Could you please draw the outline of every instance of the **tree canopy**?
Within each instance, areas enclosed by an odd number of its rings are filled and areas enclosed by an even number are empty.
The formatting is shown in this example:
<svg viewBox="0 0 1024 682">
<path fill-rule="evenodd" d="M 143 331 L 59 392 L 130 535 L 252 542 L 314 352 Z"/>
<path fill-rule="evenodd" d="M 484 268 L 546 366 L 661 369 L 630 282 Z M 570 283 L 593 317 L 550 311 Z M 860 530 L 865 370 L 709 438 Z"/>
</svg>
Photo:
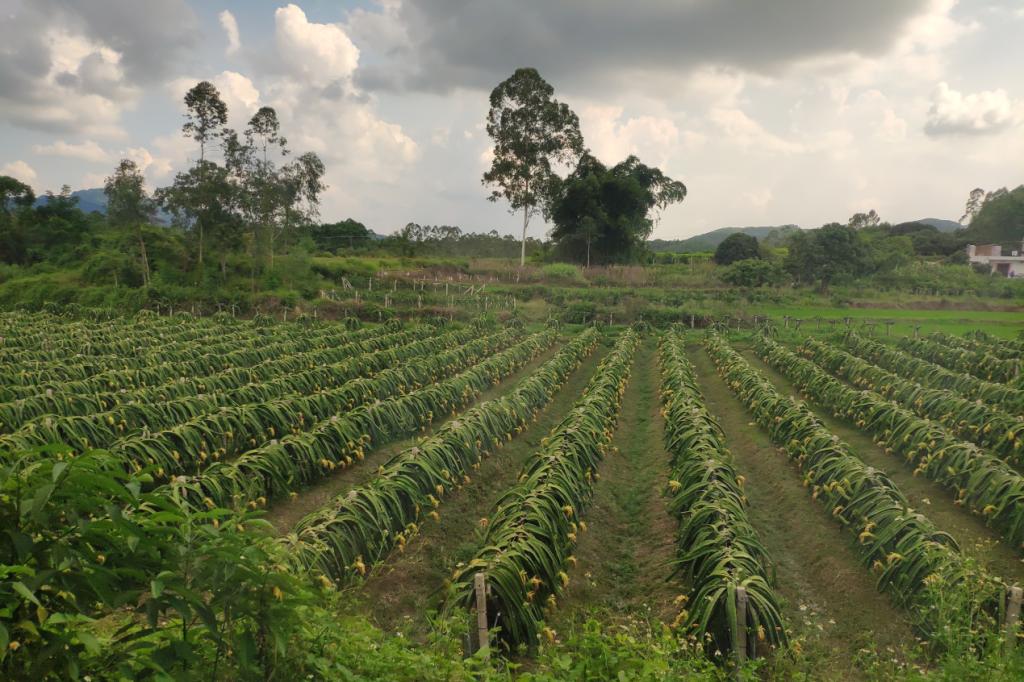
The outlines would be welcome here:
<svg viewBox="0 0 1024 682">
<path fill-rule="evenodd" d="M 830 283 L 836 279 L 863 274 L 867 270 L 868 252 L 862 235 L 853 227 L 832 223 L 815 230 L 796 233 L 790 238 L 788 254 L 784 263 L 784 267 L 796 281 L 811 284 L 818 282 L 822 290 L 827 289 Z"/>
<path fill-rule="evenodd" d="M 685 185 L 666 176 L 658 169 L 647 166 L 633 155 L 610 169 L 590 154 L 584 154 L 571 174 L 563 181 L 556 183 L 552 193 L 550 216 L 554 224 L 551 234 L 557 253 L 562 257 L 589 265 L 593 261 L 603 263 L 635 261 L 644 250 L 644 243 L 651 233 L 658 212 L 672 203 L 682 201 L 686 195 Z"/>
<path fill-rule="evenodd" d="M 1024 236 L 1024 184 L 1011 191 L 1004 188 L 988 193 L 962 236 L 971 243 L 998 243 L 1007 246 L 1019 246 Z"/>
<path fill-rule="evenodd" d="M 715 252 L 713 260 L 720 265 L 729 265 L 740 260 L 755 259 L 760 257 L 760 249 L 758 241 L 755 237 L 741 233 L 736 233 L 729 236 L 720 243 Z"/>
<path fill-rule="evenodd" d="M 486 129 L 494 144 L 491 166 L 483 175 L 482 183 L 493 188 L 489 197 L 490 201 L 507 200 L 512 213 L 523 212 L 521 264 L 525 262 L 526 235 L 530 218 L 538 212 L 547 208 L 547 200 L 558 177 L 555 171 L 556 164 L 572 164 L 585 151 L 577 115 L 565 104 L 554 99 L 554 89 L 532 68 L 519 68 L 510 77 L 495 87 L 490 96 L 490 107 L 487 117 Z"/>
</svg>

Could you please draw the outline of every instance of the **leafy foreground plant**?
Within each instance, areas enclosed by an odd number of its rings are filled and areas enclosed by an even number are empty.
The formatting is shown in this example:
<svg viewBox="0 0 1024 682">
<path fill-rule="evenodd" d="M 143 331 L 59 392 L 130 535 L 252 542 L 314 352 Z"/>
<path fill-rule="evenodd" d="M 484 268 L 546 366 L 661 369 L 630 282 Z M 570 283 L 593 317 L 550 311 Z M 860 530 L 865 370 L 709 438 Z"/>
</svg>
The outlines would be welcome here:
<svg viewBox="0 0 1024 682">
<path fill-rule="evenodd" d="M 676 570 L 690 588 L 689 609 L 680 613 L 676 624 L 687 624 L 686 632 L 703 642 L 705 635 L 711 635 L 715 645 L 711 650 L 726 651 L 748 646 L 748 640 L 756 646 L 777 647 L 786 643 L 783 620 L 769 574 L 769 558 L 747 517 L 741 477 L 733 469 L 721 428 L 705 407 L 692 367 L 685 356 L 682 337 L 670 331 L 661 344 L 662 384 L 661 395 L 665 420 L 665 444 L 672 457 L 672 480 L 668 482 L 669 509 L 679 520 Z M 745 622 L 739 622 L 736 605 L 738 587 L 745 588 L 748 599 Z"/>
<path fill-rule="evenodd" d="M 197 513 L 185 500 L 197 493 L 182 485 L 171 497 L 139 492 L 142 482 L 128 475 L 109 454 L 92 451 L 71 459 L 60 459 L 65 445 L 11 457 L 0 486 L 0 517 L 7 532 L 0 538 L 0 679 L 16 681 L 88 680 L 291 680 L 304 679 L 414 682 L 507 681 L 517 678 L 513 666 L 499 659 L 463 658 L 459 641 L 442 622 L 423 645 L 379 631 L 363 618 L 344 614 L 352 595 L 330 589 L 323 592 L 286 570 L 281 546 L 264 533 L 266 524 L 251 515 L 216 508 Z M 611 631 L 595 623 L 542 651 L 532 672 L 519 678 L 537 682 L 610 679 L 675 680 L 699 674 L 707 665 L 678 650 L 675 638 L 667 629 Z"/>
<path fill-rule="evenodd" d="M 783 448 L 804 474 L 804 485 L 811 488 L 812 496 L 830 510 L 835 519 L 857 538 L 856 549 L 863 564 L 876 572 L 878 589 L 888 593 L 896 604 L 906 607 L 927 639 L 932 640 L 947 624 L 929 596 L 936 588 L 947 592 L 960 591 L 968 607 L 971 637 L 983 644 L 990 638 L 998 639 L 997 626 L 1002 619 L 1008 586 L 964 558 L 952 537 L 938 530 L 925 516 L 912 510 L 895 484 L 883 473 L 863 464 L 843 442 L 821 425 L 806 406 L 780 394 L 764 376 L 755 370 L 717 334 L 707 334 L 704 344 L 722 376 L 777 445 Z"/>
<path fill-rule="evenodd" d="M 279 548 L 263 531 L 267 522 L 219 508 L 196 513 L 186 501 L 187 489 L 179 487 L 170 495 L 139 493 L 145 479 L 130 477 L 110 454 L 94 450 L 72 459 L 61 456 L 63 446 L 13 457 L 0 473 L 0 518 L 6 532 L 0 538 L 0 669 L 3 679 L 77 679 L 86 672 L 100 679 L 187 679 L 193 677 L 263 678 L 273 674 L 298 623 L 297 607 L 315 600 L 312 589 L 287 571 Z"/>
<path fill-rule="evenodd" d="M 623 331 L 611 352 L 605 357 L 582 395 L 559 425 L 542 442 L 541 449 L 531 458 L 520 475 L 518 484 L 501 497 L 486 524 L 486 534 L 476 556 L 453 575 L 445 611 L 468 609 L 473 602 L 473 579 L 476 572 L 485 571 L 492 592 L 488 600 L 489 627 L 500 622 L 500 637 L 508 646 L 535 646 L 541 630 L 544 610 L 555 608 L 558 593 L 568 584 L 568 567 L 576 561 L 571 555 L 578 533 L 586 530 L 584 521 L 576 522 L 590 498 L 597 467 L 607 450 L 639 337 L 633 330 Z M 548 637 L 554 636 L 550 630 L 544 630 Z"/>
<path fill-rule="evenodd" d="M 424 515 L 438 516 L 436 509 L 445 495 L 469 482 L 469 473 L 479 467 L 484 455 L 522 431 L 595 346 L 598 334 L 594 329 L 588 329 L 571 341 L 554 357 L 521 381 L 513 391 L 499 398 L 482 403 L 444 425 L 435 435 L 397 455 L 381 467 L 376 477 L 367 484 L 356 487 L 300 521 L 293 532 L 283 540 L 294 563 L 308 571 L 342 581 L 364 574 L 368 567 L 383 559 L 397 545 L 401 550 L 409 538 L 417 532 Z"/>
</svg>

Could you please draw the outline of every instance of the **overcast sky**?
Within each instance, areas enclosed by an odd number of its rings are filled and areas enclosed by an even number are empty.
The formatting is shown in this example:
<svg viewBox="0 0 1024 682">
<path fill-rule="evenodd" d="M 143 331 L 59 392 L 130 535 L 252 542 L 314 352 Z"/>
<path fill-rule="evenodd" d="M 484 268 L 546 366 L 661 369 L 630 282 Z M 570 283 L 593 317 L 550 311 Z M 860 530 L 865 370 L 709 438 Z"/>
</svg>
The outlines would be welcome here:
<svg viewBox="0 0 1024 682">
<path fill-rule="evenodd" d="M 681 238 L 722 226 L 796 223 L 809 228 L 873 208 L 891 222 L 927 217 L 958 219 L 970 189 L 1020 185 L 1024 178 L 1024 0 L 637 0 L 386 0 L 355 2 L 304 0 L 298 4 L 254 0 L 0 0 L 0 174 L 15 175 L 38 190 L 98 187 L 120 157 L 133 157 L 144 167 L 151 188 L 167 184 L 198 152 L 180 133 L 183 93 L 201 78 L 213 81 L 228 104 L 231 125 L 239 129 L 262 104 L 276 107 L 293 151 L 317 151 L 329 167 L 322 219 L 356 218 L 382 234 L 410 222 L 459 225 L 465 230 L 515 232 L 517 222 L 502 205 L 490 204 L 480 183 L 490 145 L 483 127 L 489 90 L 520 66 L 535 66 L 579 116 L 588 147 L 607 164 L 632 153 L 688 185 L 689 197 L 663 215 L 654 237 Z M 530 232 L 538 236 L 547 228 L 536 222 Z"/>
</svg>

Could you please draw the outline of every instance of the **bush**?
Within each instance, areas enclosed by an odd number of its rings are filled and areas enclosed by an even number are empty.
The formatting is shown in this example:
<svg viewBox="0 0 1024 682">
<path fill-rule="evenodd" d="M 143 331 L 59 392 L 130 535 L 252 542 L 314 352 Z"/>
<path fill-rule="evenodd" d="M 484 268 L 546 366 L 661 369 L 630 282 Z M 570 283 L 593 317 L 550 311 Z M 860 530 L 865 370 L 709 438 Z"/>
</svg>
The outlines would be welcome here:
<svg viewBox="0 0 1024 682">
<path fill-rule="evenodd" d="M 725 282 L 737 286 L 746 287 L 779 286 L 785 282 L 786 276 L 780 264 L 775 262 L 757 259 L 742 259 L 722 269 L 719 276 Z"/>
<path fill-rule="evenodd" d="M 585 284 L 586 280 L 578 267 L 568 263 L 553 263 L 542 267 L 542 274 L 545 279 L 556 280 L 567 283 L 574 283 Z"/>
</svg>

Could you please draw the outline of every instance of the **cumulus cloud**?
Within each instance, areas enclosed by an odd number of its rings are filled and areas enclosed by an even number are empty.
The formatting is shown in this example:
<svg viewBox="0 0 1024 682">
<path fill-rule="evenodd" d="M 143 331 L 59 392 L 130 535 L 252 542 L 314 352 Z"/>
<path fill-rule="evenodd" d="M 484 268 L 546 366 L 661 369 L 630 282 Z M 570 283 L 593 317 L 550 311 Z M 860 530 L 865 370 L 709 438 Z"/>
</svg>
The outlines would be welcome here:
<svg viewBox="0 0 1024 682">
<path fill-rule="evenodd" d="M 313 22 L 298 5 L 291 4 L 278 8 L 273 15 L 273 35 L 268 48 L 245 72 L 223 71 L 213 76 L 189 75 L 168 82 L 168 93 L 180 104 L 186 91 L 204 77 L 216 86 L 229 110 L 229 124 L 241 132 L 260 105 L 275 108 L 291 150 L 296 153 L 314 151 L 324 160 L 327 170 L 325 179 L 329 187 L 324 196 L 325 211 L 351 210 L 370 189 L 394 184 L 421 156 L 420 146 L 398 124 L 381 119 L 377 112 L 374 98 L 359 91 L 352 80 L 359 67 L 360 52 L 347 33 L 345 24 Z M 189 163 L 189 155 L 195 153 L 194 146 L 173 133 L 156 138 L 149 147 L 155 151 L 148 173 L 153 176 L 167 166 L 179 169 Z M 435 127 L 431 136 L 434 146 L 444 146 L 449 141 L 450 126 Z"/>
<path fill-rule="evenodd" d="M 111 136 L 121 134 L 119 119 L 124 110 L 134 105 L 141 86 L 162 78 L 196 39 L 194 15 L 183 0 L 144 4 L 130 0 L 98 0 L 88 3 L 75 3 L 64 0 L 35 0 L 31 2 L 6 3 L 0 32 L 0 119 L 21 127 L 52 131 Z"/>
<path fill-rule="evenodd" d="M 91 162 L 107 162 L 111 157 L 99 144 L 92 140 L 86 140 L 80 143 L 69 143 L 63 140 L 57 140 L 51 144 L 45 145 L 34 145 L 33 150 L 36 154 L 79 159 Z"/>
<path fill-rule="evenodd" d="M 173 169 L 170 159 L 163 157 L 155 157 L 146 147 L 130 147 L 120 151 L 119 157 L 134 160 L 138 166 L 141 172 L 154 179 L 160 179 L 169 177 Z"/>
<path fill-rule="evenodd" d="M 580 110 L 581 130 L 594 155 L 607 164 L 615 164 L 632 154 L 649 164 L 662 166 L 667 163 L 669 155 L 679 141 L 680 133 L 674 122 L 670 119 L 645 115 L 623 119 L 623 108 L 615 106 L 587 106 Z"/>
<path fill-rule="evenodd" d="M 1012 101 L 1007 92 L 1002 89 L 965 94 L 952 88 L 945 82 L 940 82 L 933 92 L 924 128 L 926 134 L 934 137 L 946 135 L 979 135 L 999 133 L 1019 122 L 1021 105 Z"/>
<path fill-rule="evenodd" d="M 261 105 L 261 93 L 250 78 L 236 71 L 226 70 L 208 79 L 217 89 L 228 110 L 229 124 L 241 129 Z M 182 113 L 185 109 L 184 102 L 184 95 L 203 78 L 192 76 L 175 78 L 167 84 L 172 98 L 179 104 Z"/>
<path fill-rule="evenodd" d="M 6 164 L 0 168 L 0 175 L 6 175 L 14 178 L 28 185 L 33 186 L 38 176 L 35 170 L 29 164 L 22 160 L 16 160 Z"/>
<path fill-rule="evenodd" d="M 235 16 L 228 10 L 223 10 L 218 16 L 219 21 L 227 39 L 226 54 L 231 55 L 237 52 L 241 47 L 238 25 Z"/>
<path fill-rule="evenodd" d="M 275 11 L 275 35 L 279 56 L 293 74 L 308 82 L 323 86 L 333 83 L 350 80 L 359 60 L 359 50 L 352 42 L 341 26 L 334 24 L 322 24 L 310 22 L 301 8 L 292 3 Z"/>
</svg>

